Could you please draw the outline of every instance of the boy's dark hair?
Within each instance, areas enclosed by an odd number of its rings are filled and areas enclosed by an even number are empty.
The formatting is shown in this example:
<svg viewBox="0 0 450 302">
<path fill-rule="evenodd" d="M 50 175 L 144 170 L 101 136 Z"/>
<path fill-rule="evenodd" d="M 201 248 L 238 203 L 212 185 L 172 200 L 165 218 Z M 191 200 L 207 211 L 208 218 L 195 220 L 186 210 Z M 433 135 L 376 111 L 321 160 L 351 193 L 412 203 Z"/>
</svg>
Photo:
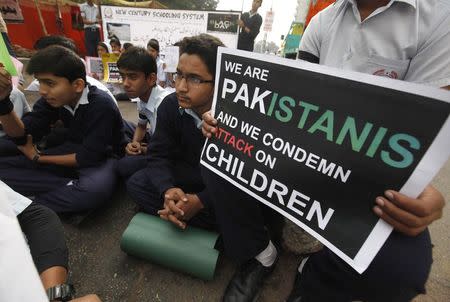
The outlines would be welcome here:
<svg viewBox="0 0 450 302">
<path fill-rule="evenodd" d="M 120 47 L 121 45 L 121 43 L 119 39 L 115 37 L 114 37 L 112 38 L 111 38 L 109 43 L 110 45 L 115 44 L 119 45 Z"/>
<path fill-rule="evenodd" d="M 147 52 L 147 50 L 141 47 L 133 47 L 135 46 L 129 48 L 124 52 L 121 55 L 117 63 L 117 66 L 119 69 L 122 68 L 134 71 L 143 72 L 146 77 L 153 73 L 157 73 L 157 67 L 155 59 Z"/>
<path fill-rule="evenodd" d="M 160 48 L 158 40 L 154 39 L 150 39 L 148 43 L 147 44 L 147 48 L 151 47 L 152 48 L 156 50 L 158 53 L 160 50 Z"/>
<path fill-rule="evenodd" d="M 64 77 L 71 83 L 75 80 L 81 78 L 86 82 L 86 72 L 84 64 L 77 55 L 76 53 L 69 49 L 58 45 L 52 45 L 38 51 L 31 57 L 26 70 L 28 74 L 49 73 L 59 77 Z"/>
<path fill-rule="evenodd" d="M 49 36 L 44 36 L 38 39 L 35 43 L 33 47 L 35 50 L 39 50 L 43 49 L 52 45 L 58 45 L 69 49 L 76 53 L 77 53 L 77 48 L 73 40 L 63 36 L 57 35 L 51 35 Z"/>
<path fill-rule="evenodd" d="M 123 44 L 123 49 L 126 50 L 131 47 L 134 46 L 132 45 L 134 44 L 127 42 Z"/>
<path fill-rule="evenodd" d="M 181 40 L 179 45 L 180 49 L 180 56 L 185 53 L 192 55 L 198 55 L 202 60 L 204 62 L 213 78 L 215 77 L 216 65 L 217 51 L 219 46 L 224 46 L 220 39 L 208 34 L 201 34 L 196 36 L 190 37 L 186 37 Z"/>
<path fill-rule="evenodd" d="M 109 49 L 107 45 L 105 44 L 107 43 L 101 42 L 100 42 L 96 45 L 99 46 L 105 49 L 107 53 L 109 53 Z"/>
</svg>

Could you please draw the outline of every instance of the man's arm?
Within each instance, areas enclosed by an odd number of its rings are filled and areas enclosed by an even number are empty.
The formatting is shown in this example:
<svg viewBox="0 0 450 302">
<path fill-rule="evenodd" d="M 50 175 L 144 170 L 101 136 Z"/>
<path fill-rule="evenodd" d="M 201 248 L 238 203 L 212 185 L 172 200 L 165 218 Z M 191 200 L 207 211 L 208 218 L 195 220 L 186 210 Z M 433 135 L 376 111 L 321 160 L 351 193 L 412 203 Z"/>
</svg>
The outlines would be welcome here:
<svg viewBox="0 0 450 302">
<path fill-rule="evenodd" d="M 262 17 L 258 15 L 259 16 L 255 22 L 251 22 L 250 24 L 245 24 L 245 22 L 244 21 L 243 29 L 251 38 L 253 40 L 257 37 L 260 31 L 260 28 L 262 24 Z"/>
<path fill-rule="evenodd" d="M 73 167 L 77 166 L 76 155 L 75 153 L 71 154 L 63 155 L 40 155 L 32 141 L 32 136 L 28 134 L 27 138 L 26 143 L 17 147 L 29 160 L 35 161 L 41 164 L 51 164 L 64 166 Z"/>
<path fill-rule="evenodd" d="M 141 124 L 139 122 L 134 133 L 133 138 L 133 142 L 142 142 L 145 136 L 147 129 L 147 128 L 146 124 Z"/>
<path fill-rule="evenodd" d="M 37 161 L 38 163 L 45 164 L 51 164 L 65 166 L 70 167 L 74 167 L 78 166 L 75 153 L 71 154 L 63 155 L 41 155 Z"/>
<path fill-rule="evenodd" d="M 131 155 L 138 155 L 144 153 L 142 147 L 141 143 L 145 136 L 146 132 L 147 129 L 146 124 L 142 124 L 138 123 L 133 136 L 132 142 L 128 143 L 125 149 L 126 154 Z"/>
<path fill-rule="evenodd" d="M 25 133 L 25 129 L 24 125 L 17 115 L 13 110 L 13 104 L 10 99 L 10 95 L 12 90 L 12 83 L 10 74 L 3 67 L 1 64 L 0 69 L 0 122 L 2 125 L 4 132 L 11 137 L 23 137 Z"/>
<path fill-rule="evenodd" d="M 23 137 L 25 134 L 24 126 L 22 122 L 14 111 L 11 111 L 10 113 L 3 115 L 0 114 L 0 123 L 2 124 L 3 128 L 3 129 L 7 135 L 14 138 L 17 137 Z M 0 106 L 4 104 L 6 102 L 10 102 L 8 97 L 8 100 L 0 100 L 1 105 Z"/>
<path fill-rule="evenodd" d="M 426 229 L 432 222 L 442 217 L 442 212 L 445 205 L 445 200 L 441 193 L 432 186 L 428 185 L 417 199 L 408 197 L 398 192 L 390 190 L 386 191 L 384 197 L 376 197 L 376 205 L 373 209 L 374 213 L 382 219 L 394 227 L 394 229 L 409 236 L 416 236 Z"/>
</svg>

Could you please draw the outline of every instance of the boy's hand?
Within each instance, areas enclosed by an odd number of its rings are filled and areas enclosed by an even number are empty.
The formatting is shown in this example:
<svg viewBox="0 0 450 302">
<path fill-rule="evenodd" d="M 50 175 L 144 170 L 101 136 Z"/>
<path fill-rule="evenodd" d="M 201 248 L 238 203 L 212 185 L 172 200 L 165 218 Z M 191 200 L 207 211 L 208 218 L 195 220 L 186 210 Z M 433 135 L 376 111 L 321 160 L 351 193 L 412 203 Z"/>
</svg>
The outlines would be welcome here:
<svg viewBox="0 0 450 302">
<path fill-rule="evenodd" d="M 216 119 L 213 118 L 210 111 L 206 111 L 202 116 L 202 121 L 203 119 L 202 126 L 202 132 L 205 137 L 210 138 L 217 132 L 217 127 L 218 123 Z"/>
<path fill-rule="evenodd" d="M 131 155 L 137 155 L 141 154 L 141 144 L 138 142 L 132 142 L 128 143 L 125 149 L 126 153 L 126 154 Z"/>
<path fill-rule="evenodd" d="M 186 196 L 188 200 L 186 201 L 180 201 L 175 205 L 179 208 L 184 212 L 184 214 L 182 218 L 184 221 L 188 221 L 194 216 L 202 209 L 204 208 L 203 204 L 196 194 L 186 194 Z"/>
<path fill-rule="evenodd" d="M 31 135 L 27 135 L 27 140 L 26 144 L 21 146 L 17 146 L 17 147 L 29 160 L 33 160 L 33 158 L 37 155 L 37 151 L 34 145 L 33 144 Z"/>
<path fill-rule="evenodd" d="M 180 228 L 184 229 L 186 227 L 186 223 L 180 220 L 184 215 L 184 211 L 177 206 L 180 202 L 187 202 L 188 199 L 184 192 L 179 188 L 171 188 L 166 191 L 164 195 L 164 209 L 157 212 L 161 219 L 167 220 L 171 222 Z"/>
<path fill-rule="evenodd" d="M 376 215 L 394 227 L 394 229 L 408 236 L 416 236 L 425 230 L 427 226 L 436 220 L 442 217 L 442 213 L 445 202 L 444 198 L 440 192 L 430 185 L 428 185 L 417 199 L 408 197 L 398 192 L 391 190 L 385 191 L 385 197 L 376 197 L 376 205 L 373 209 Z"/>
<path fill-rule="evenodd" d="M 7 98 L 10 94 L 12 90 L 12 86 L 11 75 L 7 72 L 2 63 L 0 63 L 0 101 L 1 101 Z"/>
<path fill-rule="evenodd" d="M 237 22 L 238 26 L 242 28 L 243 27 L 246 25 L 244 23 L 240 18 Z"/>
<path fill-rule="evenodd" d="M 141 143 L 141 149 L 140 147 L 141 153 L 142 154 L 146 154 L 147 152 L 147 143 Z"/>
</svg>

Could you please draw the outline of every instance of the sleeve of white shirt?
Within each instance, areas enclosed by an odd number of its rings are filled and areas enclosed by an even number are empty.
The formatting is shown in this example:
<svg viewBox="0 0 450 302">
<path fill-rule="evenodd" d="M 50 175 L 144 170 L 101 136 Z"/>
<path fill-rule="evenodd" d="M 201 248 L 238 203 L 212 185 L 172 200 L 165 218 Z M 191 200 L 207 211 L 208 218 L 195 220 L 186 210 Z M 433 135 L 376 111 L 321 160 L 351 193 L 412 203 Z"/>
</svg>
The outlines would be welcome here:
<svg viewBox="0 0 450 302">
<path fill-rule="evenodd" d="M 4 191 L 0 187 L 0 269 L 0 301 L 22 301 L 49 302 L 46 295 L 37 271 L 34 265 L 31 255 L 27 246 L 19 224 L 11 209 L 7 196 Z"/>
<path fill-rule="evenodd" d="M 0 192 L 1 192 L 5 195 L 6 199 L 4 202 L 8 203 L 12 208 L 16 216 L 23 212 L 32 202 L 31 200 L 20 194 L 11 189 L 11 188 L 2 181 L 0 179 Z"/>
<path fill-rule="evenodd" d="M 30 107 L 26 100 L 25 96 L 21 91 L 16 88 L 14 88 L 11 93 L 10 98 L 13 103 L 14 107 L 14 110 L 20 119 L 25 113 L 26 113 L 31 111 Z"/>
<path fill-rule="evenodd" d="M 87 6 L 84 4 L 80 4 L 80 13 L 83 18 L 86 18 L 85 7 Z"/>
<path fill-rule="evenodd" d="M 321 13 L 319 13 L 312 18 L 305 31 L 301 39 L 299 47 L 299 51 L 303 51 L 311 54 L 320 59 L 320 54 L 322 35 L 321 17 Z"/>
<path fill-rule="evenodd" d="M 437 87 L 444 87 L 450 85 L 450 4 L 446 1 L 440 1 L 436 6 L 433 14 L 430 14 L 433 19 L 432 24 L 435 24 L 435 26 L 430 27 L 428 32 L 423 35 L 426 39 L 419 47 L 416 55 L 412 58 L 407 72 L 404 79 L 406 81 L 414 82 Z"/>
</svg>

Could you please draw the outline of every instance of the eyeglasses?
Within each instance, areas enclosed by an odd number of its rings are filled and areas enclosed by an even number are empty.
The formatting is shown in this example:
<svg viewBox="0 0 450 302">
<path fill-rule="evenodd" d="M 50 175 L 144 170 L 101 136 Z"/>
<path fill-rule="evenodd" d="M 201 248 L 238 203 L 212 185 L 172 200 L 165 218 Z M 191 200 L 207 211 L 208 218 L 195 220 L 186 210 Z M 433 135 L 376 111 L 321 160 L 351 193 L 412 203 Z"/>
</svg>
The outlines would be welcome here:
<svg viewBox="0 0 450 302">
<path fill-rule="evenodd" d="M 207 83 L 214 83 L 214 80 L 204 80 L 196 76 L 192 75 L 185 75 L 180 72 L 176 72 L 173 76 L 173 80 L 177 83 L 180 83 L 182 79 L 185 79 L 188 86 L 190 87 L 194 87 L 196 88 L 200 86 L 200 84 Z"/>
</svg>

